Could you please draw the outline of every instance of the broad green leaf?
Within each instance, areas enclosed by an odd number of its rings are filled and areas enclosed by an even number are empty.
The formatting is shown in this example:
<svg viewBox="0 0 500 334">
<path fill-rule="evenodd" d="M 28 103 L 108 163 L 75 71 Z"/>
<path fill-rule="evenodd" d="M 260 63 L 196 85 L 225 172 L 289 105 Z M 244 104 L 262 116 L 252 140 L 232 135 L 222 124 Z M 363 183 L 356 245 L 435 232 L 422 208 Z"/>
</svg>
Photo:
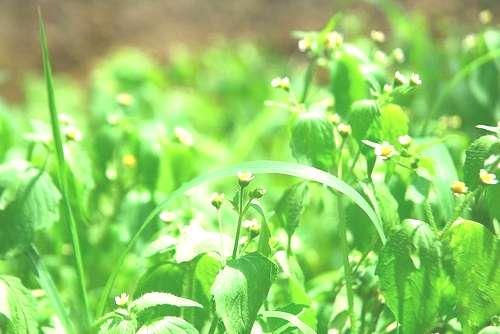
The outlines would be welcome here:
<svg viewBox="0 0 500 334">
<path fill-rule="evenodd" d="M 251 253 L 230 262 L 217 276 L 212 289 L 218 316 L 222 319 L 227 333 L 232 334 L 246 334 L 250 333 L 258 312 L 262 304 L 266 298 L 271 285 L 277 272 L 277 266 L 272 262 L 258 253 Z"/>
<path fill-rule="evenodd" d="M 315 334 L 316 332 L 311 328 L 300 320 L 296 315 L 290 313 L 279 311 L 264 311 L 261 313 L 263 317 L 274 318 L 279 318 L 285 320 L 295 327 L 299 329 L 302 333 L 307 334 Z"/>
<path fill-rule="evenodd" d="M 59 192 L 53 183 L 49 175 L 44 172 L 32 167 L 27 163 L 23 161 L 14 161 L 0 166 L 0 256 L 8 253 L 14 253 L 25 249 L 33 240 L 35 231 L 47 228 L 59 219 L 59 203 L 61 196 Z"/>
<path fill-rule="evenodd" d="M 362 56 L 363 58 L 362 52 L 351 45 L 346 45 L 343 51 L 337 54 L 333 60 L 330 68 L 331 78 L 330 88 L 335 99 L 335 106 L 337 113 L 343 116 L 347 115 L 352 103 L 357 100 L 366 98 L 368 94 L 368 82 L 362 70 L 363 63 Z"/>
<path fill-rule="evenodd" d="M 369 139 L 368 135 L 369 129 L 376 126 L 379 120 L 380 114 L 376 100 L 361 100 L 353 103 L 350 110 L 348 118 L 349 123 L 352 128 L 352 133 L 354 137 L 359 141 L 365 139 Z"/>
<path fill-rule="evenodd" d="M 400 324 L 402 329 L 402 333 L 426 333 L 432 329 L 438 315 L 440 301 L 439 278 L 441 274 L 439 253 L 440 254 L 439 242 L 429 226 L 423 222 L 415 220 L 405 220 L 398 231 L 394 233 L 382 250 L 377 267 L 377 273 L 380 279 L 380 285 L 387 305 L 393 313 Z"/>
<path fill-rule="evenodd" d="M 308 184 L 301 182 L 294 185 L 285 190 L 285 191 L 278 202 L 275 209 L 276 215 L 282 226 L 286 231 L 290 238 L 294 233 L 299 224 L 304 208 L 304 203 L 308 190 Z"/>
<path fill-rule="evenodd" d="M 408 134 L 408 128 L 409 120 L 407 115 L 399 105 L 393 104 L 389 104 L 384 106 L 380 108 L 380 140 L 387 141 L 394 145 L 398 145 L 398 137 L 404 135 Z"/>
<path fill-rule="evenodd" d="M 137 329 L 137 320 L 118 319 L 120 320 L 110 320 L 105 323 L 100 327 L 99 334 L 135 334 Z"/>
<path fill-rule="evenodd" d="M 297 161 L 304 163 L 308 163 L 315 167 L 325 170 L 329 170 L 333 163 L 333 150 L 335 146 L 334 141 L 332 124 L 328 121 L 323 113 L 317 112 L 307 112 L 301 114 L 292 129 L 290 146 L 294 157 Z"/>
<path fill-rule="evenodd" d="M 38 328 L 36 318 L 35 302 L 29 290 L 24 287 L 19 279 L 15 277 L 3 275 L 0 275 L 0 315 L 7 317 L 7 323 L 6 334 L 38 334 Z M 2 329 L 0 326 L 0 333 Z"/>
<path fill-rule="evenodd" d="M 157 292 L 151 292 L 143 295 L 131 303 L 131 308 L 135 310 L 136 312 L 140 312 L 152 307 L 160 305 L 169 305 L 179 307 L 197 307 L 202 308 L 203 306 L 195 301 L 177 296 L 169 293 Z"/>
<path fill-rule="evenodd" d="M 472 221 L 460 220 L 455 222 L 444 235 L 443 242 L 443 254 L 445 261 L 445 266 L 456 288 L 457 298 L 457 310 L 459 319 L 465 333 L 475 333 L 488 322 L 491 317 L 500 313 L 500 250 L 498 238 L 482 225 Z"/>
<path fill-rule="evenodd" d="M 198 330 L 192 325 L 183 319 L 182 318 L 174 317 L 167 316 L 160 320 L 155 321 L 149 324 L 142 326 L 137 332 L 137 334 L 186 334 L 199 334 Z"/>
<path fill-rule="evenodd" d="M 466 158 L 464 164 L 464 180 L 468 187 L 473 191 L 479 184 L 479 175 L 480 169 L 484 168 L 484 163 L 487 158 L 493 154 L 500 154 L 500 141 L 497 137 L 490 135 L 486 135 L 475 140 L 469 147 L 466 152 Z"/>
</svg>

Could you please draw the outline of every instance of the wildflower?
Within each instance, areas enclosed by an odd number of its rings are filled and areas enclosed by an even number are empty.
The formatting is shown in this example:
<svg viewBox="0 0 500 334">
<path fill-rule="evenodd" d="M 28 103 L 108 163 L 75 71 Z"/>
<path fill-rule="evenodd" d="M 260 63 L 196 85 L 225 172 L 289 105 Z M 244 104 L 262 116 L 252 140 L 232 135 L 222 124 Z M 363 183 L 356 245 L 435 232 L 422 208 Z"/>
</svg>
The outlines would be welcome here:
<svg viewBox="0 0 500 334">
<path fill-rule="evenodd" d="M 289 78 L 285 76 L 286 77 L 277 77 L 273 79 L 272 78 L 271 85 L 272 87 L 282 89 L 286 91 L 289 91 L 290 86 L 290 82 Z"/>
<path fill-rule="evenodd" d="M 218 210 L 221 207 L 225 197 L 226 196 L 222 193 L 212 193 L 210 201 L 212 205 L 213 206 Z"/>
<path fill-rule="evenodd" d="M 327 118 L 328 118 L 329 121 L 333 124 L 339 124 L 341 120 L 339 115 L 336 113 L 332 114 L 328 114 Z"/>
<path fill-rule="evenodd" d="M 395 87 L 403 85 L 407 85 L 408 84 L 408 80 L 401 72 L 397 71 L 396 70 L 394 77 L 394 85 Z"/>
<path fill-rule="evenodd" d="M 239 182 L 239 183 L 242 188 L 245 187 L 253 180 L 254 176 L 251 172 L 245 171 L 241 171 L 243 172 L 238 172 L 237 174 Z"/>
<path fill-rule="evenodd" d="M 79 142 L 82 138 L 82 134 L 80 130 L 77 128 L 73 126 L 69 125 L 70 126 L 66 126 L 63 131 L 66 139 L 69 141 Z"/>
<path fill-rule="evenodd" d="M 328 33 L 326 39 L 326 44 L 327 48 L 334 49 L 338 48 L 339 47 L 343 44 L 343 35 L 335 31 L 331 31 L 333 32 Z"/>
<path fill-rule="evenodd" d="M 174 221 L 177 217 L 177 215 L 175 212 L 163 210 L 159 215 L 160 220 L 165 223 L 170 223 Z"/>
<path fill-rule="evenodd" d="M 451 188 L 452 191 L 456 196 L 464 194 L 468 192 L 468 188 L 465 184 L 464 182 L 460 181 L 457 180 L 452 183 L 450 188 Z"/>
<path fill-rule="evenodd" d="M 414 73 L 413 72 L 410 76 L 410 84 L 414 86 L 420 86 L 422 83 L 422 81 L 419 75 L 420 74 Z"/>
<path fill-rule="evenodd" d="M 382 158 L 380 159 L 385 160 L 389 159 L 398 153 L 393 145 L 385 141 L 381 144 L 375 143 L 368 140 L 363 140 L 362 142 L 367 145 L 373 148 L 374 148 L 374 152 L 376 156 Z"/>
<path fill-rule="evenodd" d="M 479 175 L 480 178 L 483 183 L 489 185 L 494 185 L 498 183 L 498 180 L 496 179 L 496 175 L 492 173 L 490 173 L 484 169 L 481 169 Z"/>
<path fill-rule="evenodd" d="M 306 52 L 311 50 L 312 48 L 313 42 L 311 37 L 307 36 L 298 41 L 298 47 L 301 52 Z"/>
<path fill-rule="evenodd" d="M 129 300 L 129 295 L 125 293 L 123 293 L 118 296 L 115 297 L 115 304 L 120 307 L 126 306 L 128 304 Z"/>
<path fill-rule="evenodd" d="M 133 96 L 127 93 L 119 93 L 116 97 L 116 102 L 120 105 L 124 107 L 128 107 L 132 105 L 134 102 L 134 100 Z"/>
<path fill-rule="evenodd" d="M 122 118 L 121 114 L 115 113 L 111 113 L 107 115 L 106 118 L 107 123 L 113 126 L 118 125 L 122 119 Z"/>
<path fill-rule="evenodd" d="M 370 38 L 376 42 L 381 43 L 385 42 L 386 38 L 385 34 L 381 31 L 376 30 L 372 30 L 370 33 Z"/>
<path fill-rule="evenodd" d="M 374 54 L 374 59 L 379 63 L 385 65 L 388 63 L 388 59 L 387 54 L 380 50 L 376 50 Z"/>
<path fill-rule="evenodd" d="M 485 24 L 485 25 L 491 23 L 493 16 L 491 11 L 489 10 L 482 10 L 479 14 L 479 19 L 480 23 Z"/>
<path fill-rule="evenodd" d="M 133 168 L 137 165 L 137 161 L 136 157 L 132 154 L 125 154 L 122 158 L 122 163 L 125 167 L 129 168 Z"/>
<path fill-rule="evenodd" d="M 191 146 L 194 144 L 194 140 L 192 135 L 189 131 L 184 128 L 180 127 L 176 127 L 174 130 L 174 135 L 178 141 L 182 144 L 186 146 Z"/>
<path fill-rule="evenodd" d="M 253 190 L 249 194 L 251 198 L 253 198 L 257 199 L 261 198 L 266 194 L 266 190 L 263 188 L 257 188 Z"/>
<path fill-rule="evenodd" d="M 68 126 L 74 123 L 72 117 L 64 113 L 60 113 L 58 117 L 59 123 L 65 126 Z"/>
<path fill-rule="evenodd" d="M 477 44 L 477 38 L 475 34 L 470 34 L 466 35 L 462 42 L 462 47 L 466 50 L 470 50 L 474 48 Z"/>
<path fill-rule="evenodd" d="M 349 136 L 352 132 L 352 129 L 350 125 L 344 123 L 340 123 L 337 128 L 338 131 L 341 136 L 345 138 Z"/>
<path fill-rule="evenodd" d="M 247 219 L 249 220 L 244 220 L 242 223 L 242 227 L 248 230 L 252 233 L 254 234 L 258 234 L 260 231 L 261 227 L 259 223 L 256 219 Z"/>
<path fill-rule="evenodd" d="M 408 147 L 411 143 L 412 142 L 412 138 L 408 135 L 403 135 L 398 138 L 399 143 L 404 147 Z"/>
<path fill-rule="evenodd" d="M 397 48 L 392 51 L 392 55 L 393 57 L 396 61 L 397 62 L 401 64 L 402 63 L 405 61 L 405 55 L 402 49 L 401 48 Z"/>
</svg>

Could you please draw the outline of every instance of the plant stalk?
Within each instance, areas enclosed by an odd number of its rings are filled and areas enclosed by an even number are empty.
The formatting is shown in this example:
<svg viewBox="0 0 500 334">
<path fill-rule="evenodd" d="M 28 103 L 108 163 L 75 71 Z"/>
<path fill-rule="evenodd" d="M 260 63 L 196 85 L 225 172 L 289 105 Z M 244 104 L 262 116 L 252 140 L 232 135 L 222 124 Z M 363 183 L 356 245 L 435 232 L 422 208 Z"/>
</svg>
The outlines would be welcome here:
<svg viewBox="0 0 500 334">
<path fill-rule="evenodd" d="M 239 198 L 239 214 L 238 218 L 237 227 L 234 243 L 232 255 L 232 259 L 234 260 L 236 258 L 237 254 L 238 247 L 241 228 L 243 216 L 243 210 L 244 212 L 243 205 L 244 191 L 244 187 L 240 187 Z"/>
<path fill-rule="evenodd" d="M 310 87 L 314 73 L 316 66 L 316 57 L 315 57 L 310 60 L 310 61 L 305 74 L 304 80 L 304 84 L 302 93 L 301 98 L 299 102 L 302 104 L 306 102 Z"/>
</svg>

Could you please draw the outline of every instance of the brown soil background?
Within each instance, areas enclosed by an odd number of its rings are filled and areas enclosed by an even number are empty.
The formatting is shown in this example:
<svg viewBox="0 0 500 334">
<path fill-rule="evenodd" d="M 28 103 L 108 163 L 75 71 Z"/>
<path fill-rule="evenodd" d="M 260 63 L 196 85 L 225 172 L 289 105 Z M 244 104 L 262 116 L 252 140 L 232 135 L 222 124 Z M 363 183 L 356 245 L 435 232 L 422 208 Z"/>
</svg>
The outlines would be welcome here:
<svg viewBox="0 0 500 334">
<path fill-rule="evenodd" d="M 85 80 L 87 74 L 95 62 L 113 50 L 125 46 L 137 47 L 160 59 L 165 59 L 169 49 L 174 45 L 183 44 L 195 50 L 210 44 L 215 38 L 251 40 L 258 44 L 275 49 L 279 52 L 289 52 L 296 44 L 290 37 L 290 31 L 298 29 L 305 30 L 320 28 L 332 14 L 338 11 L 358 13 L 367 17 L 373 27 L 383 29 L 386 25 L 381 14 L 376 8 L 362 1 L 290 0 L 141 0 L 0 0 L 0 70 L 5 75 L 0 87 L 0 96 L 9 100 L 19 100 L 22 96 L 20 87 L 24 74 L 40 70 L 40 65 L 37 33 L 37 6 L 41 7 L 46 21 L 54 67 L 58 73 L 66 73 L 78 79 Z M 475 24 L 477 13 L 484 8 L 491 8 L 497 20 L 500 12 L 500 0 L 407 0 L 399 2 L 409 11 L 423 12 L 432 22 L 448 18 L 449 24 L 462 25 L 466 23 Z"/>
</svg>

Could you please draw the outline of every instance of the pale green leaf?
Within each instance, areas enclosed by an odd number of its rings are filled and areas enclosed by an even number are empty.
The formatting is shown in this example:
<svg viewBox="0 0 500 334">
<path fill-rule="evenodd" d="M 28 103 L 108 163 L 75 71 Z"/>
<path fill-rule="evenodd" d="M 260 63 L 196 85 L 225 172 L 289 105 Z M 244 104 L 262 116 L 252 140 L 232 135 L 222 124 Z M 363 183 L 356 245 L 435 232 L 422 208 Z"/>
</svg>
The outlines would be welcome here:
<svg viewBox="0 0 500 334">
<path fill-rule="evenodd" d="M 169 293 L 159 292 L 151 292 L 143 295 L 131 303 L 131 308 L 135 310 L 136 312 L 140 312 L 152 307 L 160 305 L 169 305 L 179 307 L 197 307 L 202 308 L 202 305 L 192 300 L 180 297 L 174 295 Z"/>
<path fill-rule="evenodd" d="M 4 275 L 0 275 L 0 314 L 7 318 L 7 334 L 38 334 L 38 328 L 36 318 L 35 302 L 29 290 L 25 288 L 19 279 L 15 277 Z"/>
<path fill-rule="evenodd" d="M 212 289 L 218 316 L 222 319 L 227 333 L 232 334 L 249 334 L 258 312 L 262 304 L 266 298 L 271 285 L 277 272 L 277 266 L 272 262 L 258 253 L 251 253 L 229 262 L 228 264 L 217 276 Z"/>
<path fill-rule="evenodd" d="M 137 331 L 137 334 L 199 334 L 198 330 L 192 325 L 181 318 L 168 316 L 162 319 L 143 326 Z"/>
<path fill-rule="evenodd" d="M 279 311 L 264 311 L 261 313 L 263 317 L 274 318 L 279 318 L 285 320 L 305 334 L 316 334 L 316 332 L 310 327 L 301 321 L 296 315 L 285 312 Z"/>
</svg>

